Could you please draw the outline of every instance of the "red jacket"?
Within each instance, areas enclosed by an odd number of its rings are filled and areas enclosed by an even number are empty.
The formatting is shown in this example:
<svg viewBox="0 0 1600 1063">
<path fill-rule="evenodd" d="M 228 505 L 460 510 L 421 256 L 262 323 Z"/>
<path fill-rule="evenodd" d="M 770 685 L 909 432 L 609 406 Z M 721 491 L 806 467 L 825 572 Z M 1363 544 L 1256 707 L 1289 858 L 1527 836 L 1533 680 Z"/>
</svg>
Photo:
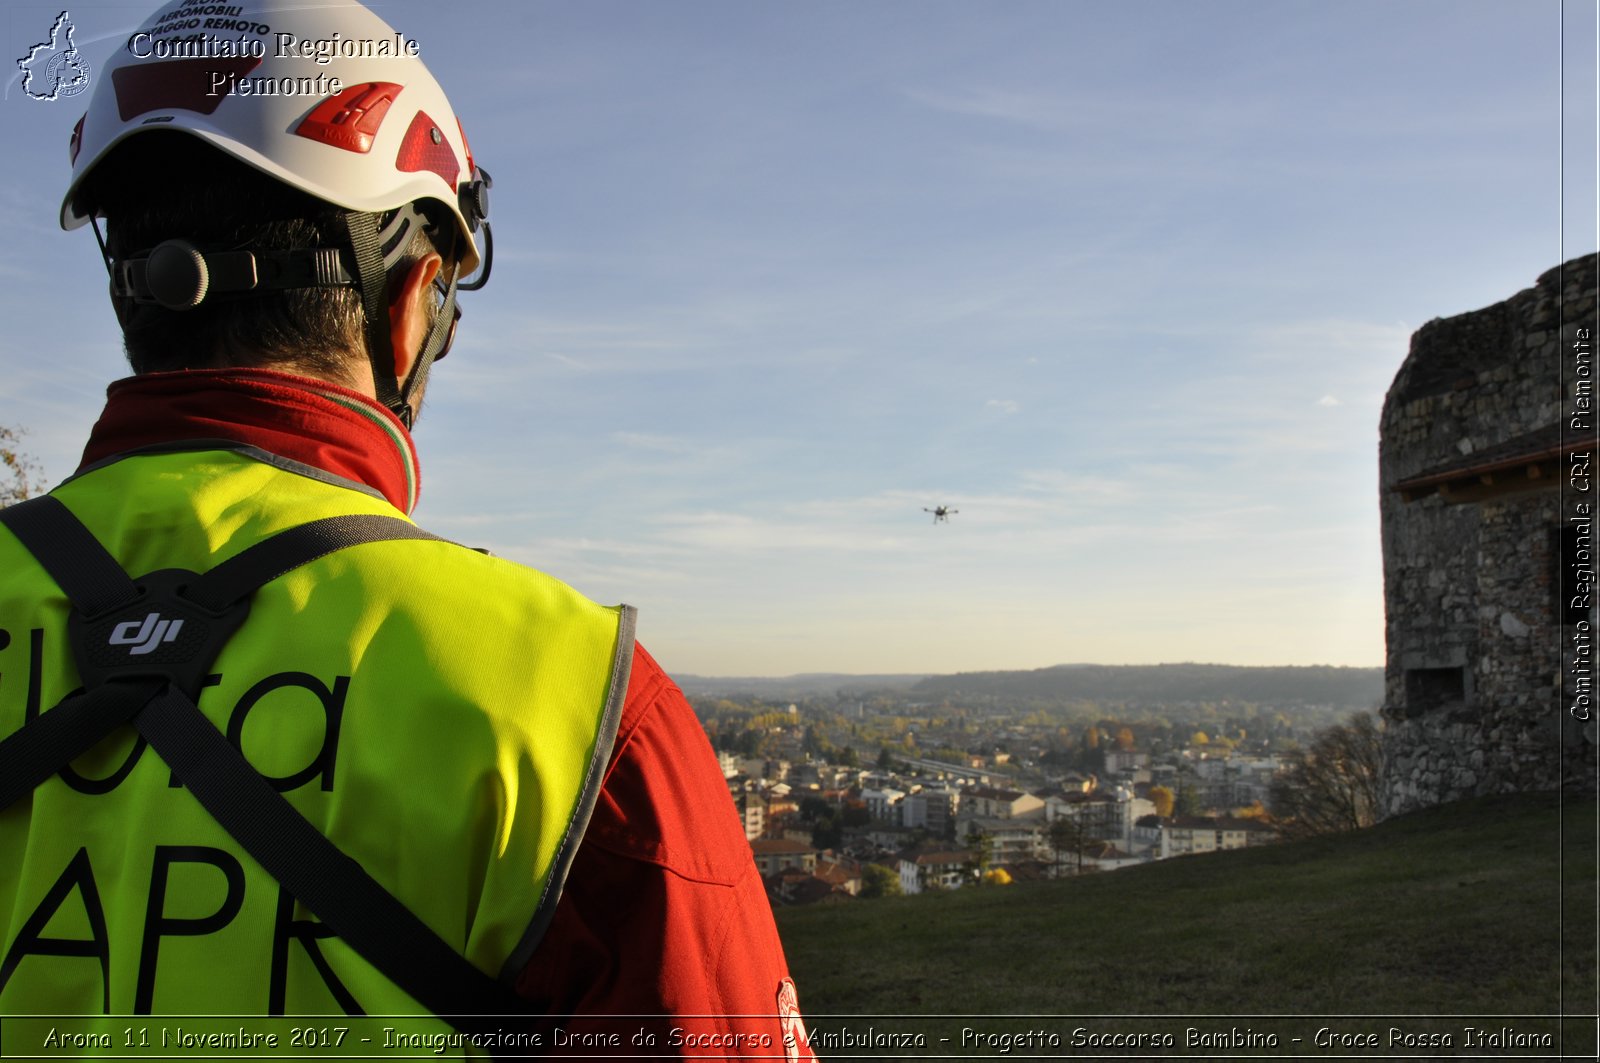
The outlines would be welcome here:
<svg viewBox="0 0 1600 1063">
<path fill-rule="evenodd" d="M 582 1055 L 581 1047 L 615 1034 L 623 1043 L 591 1049 L 596 1054 L 619 1055 L 811 1058 L 765 891 L 712 749 L 686 698 L 648 653 L 637 647 L 618 733 L 603 787 L 549 930 L 516 984 L 520 993 L 553 1019 L 544 1028 L 559 1052 Z M 411 438 L 386 409 L 354 392 L 315 380 L 267 371 L 216 370 L 139 376 L 114 383 L 84 453 L 85 468 L 146 447 L 168 447 L 180 441 L 223 441 L 305 466 L 312 475 L 340 477 L 359 489 L 379 492 L 404 513 L 416 503 L 419 479 Z"/>
</svg>

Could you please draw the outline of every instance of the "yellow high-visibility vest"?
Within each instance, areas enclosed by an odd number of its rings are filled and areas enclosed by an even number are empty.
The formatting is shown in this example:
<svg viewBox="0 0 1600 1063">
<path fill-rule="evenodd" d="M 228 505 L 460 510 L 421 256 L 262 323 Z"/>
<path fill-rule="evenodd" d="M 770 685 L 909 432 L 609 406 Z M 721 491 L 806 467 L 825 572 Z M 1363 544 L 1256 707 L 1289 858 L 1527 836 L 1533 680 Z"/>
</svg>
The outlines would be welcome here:
<svg viewBox="0 0 1600 1063">
<path fill-rule="evenodd" d="M 267 584 L 255 594 L 248 618 L 217 658 L 197 705 L 260 774 L 315 826 L 479 970 L 508 983 L 527 961 L 547 924 L 609 758 L 632 655 L 632 610 L 598 606 L 549 576 L 444 541 L 366 543 L 320 558 Z M 418 1014 L 419 1005 L 319 923 L 243 851 L 130 728 L 124 727 L 0 814 L 0 1014 Z M 173 568 L 201 572 L 280 531 L 333 515 L 399 513 L 379 498 L 227 450 L 137 455 L 88 472 L 53 491 L 132 576 Z M 53 581 L 10 533 L 0 528 L 0 737 L 13 733 L 81 685 L 68 641 L 69 605 Z M 157 617 L 117 635 L 132 651 L 166 637 Z"/>
</svg>

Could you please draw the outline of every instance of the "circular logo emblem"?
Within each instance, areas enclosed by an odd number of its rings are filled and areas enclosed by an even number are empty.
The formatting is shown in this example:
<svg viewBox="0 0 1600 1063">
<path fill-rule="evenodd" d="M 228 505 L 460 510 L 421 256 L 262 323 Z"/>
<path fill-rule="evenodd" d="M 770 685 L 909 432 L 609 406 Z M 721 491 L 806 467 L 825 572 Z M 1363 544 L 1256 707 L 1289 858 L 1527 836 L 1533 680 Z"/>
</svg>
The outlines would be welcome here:
<svg viewBox="0 0 1600 1063">
<path fill-rule="evenodd" d="M 796 989 L 792 980 L 786 978 L 780 983 L 777 999 L 777 1008 L 786 1060 L 790 1063 L 806 1058 L 814 1058 L 808 1049 L 806 1030 L 799 1008 Z"/>
<path fill-rule="evenodd" d="M 51 87 L 50 98 L 55 99 L 78 95 L 86 89 L 90 82 L 91 68 L 87 61 L 83 59 L 80 52 L 75 50 L 56 54 L 51 57 L 46 68 L 45 83 Z"/>
</svg>

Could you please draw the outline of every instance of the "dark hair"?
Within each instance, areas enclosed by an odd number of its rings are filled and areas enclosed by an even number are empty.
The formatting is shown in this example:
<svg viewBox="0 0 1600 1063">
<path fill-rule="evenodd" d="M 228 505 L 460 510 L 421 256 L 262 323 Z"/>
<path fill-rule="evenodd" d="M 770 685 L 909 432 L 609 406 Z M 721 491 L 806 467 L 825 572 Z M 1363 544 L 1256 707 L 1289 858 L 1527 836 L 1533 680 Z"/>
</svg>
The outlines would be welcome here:
<svg viewBox="0 0 1600 1063">
<path fill-rule="evenodd" d="M 348 246 L 343 209 L 300 191 L 185 133 L 152 129 L 127 139 L 99 164 L 79 195 L 106 219 L 106 247 L 114 259 L 141 253 L 168 239 L 185 239 L 206 250 L 241 248 L 285 249 Z M 348 286 L 212 295 L 195 309 L 176 311 L 114 295 L 113 302 L 123 328 L 125 353 L 135 373 L 206 368 L 245 367 L 296 370 L 334 379 L 345 377 L 352 359 L 366 360 L 365 316 L 359 291 Z M 433 247 L 420 230 L 391 278 Z"/>
</svg>

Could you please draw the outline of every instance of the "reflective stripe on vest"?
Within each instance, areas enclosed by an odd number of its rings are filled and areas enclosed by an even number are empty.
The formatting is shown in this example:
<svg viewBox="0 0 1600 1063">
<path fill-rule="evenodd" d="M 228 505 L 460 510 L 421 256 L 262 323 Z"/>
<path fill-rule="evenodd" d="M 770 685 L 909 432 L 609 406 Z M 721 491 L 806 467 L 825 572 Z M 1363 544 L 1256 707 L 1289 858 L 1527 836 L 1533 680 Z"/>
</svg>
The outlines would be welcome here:
<svg viewBox="0 0 1600 1063">
<path fill-rule="evenodd" d="M 548 917 L 606 762 L 632 655 L 630 611 L 598 607 L 549 577 L 444 542 L 369 543 L 312 563 L 260 590 L 244 627 L 219 657 L 199 707 L 293 805 L 480 969 L 508 980 L 526 962 Z M 129 732 L 109 740 L 0 815 L 0 910 L 8 918 L 0 960 L 0 1011 L 45 1013 L 415 1014 L 421 1009 L 285 895 L 173 780 L 159 759 Z M 395 514 L 384 502 L 222 451 L 127 458 L 64 485 L 56 492 L 132 574 L 177 567 L 201 570 L 274 533 L 318 518 L 356 512 Z M 9 534 L 0 533 L 0 734 L 11 732 L 76 688 L 60 594 Z"/>
</svg>

